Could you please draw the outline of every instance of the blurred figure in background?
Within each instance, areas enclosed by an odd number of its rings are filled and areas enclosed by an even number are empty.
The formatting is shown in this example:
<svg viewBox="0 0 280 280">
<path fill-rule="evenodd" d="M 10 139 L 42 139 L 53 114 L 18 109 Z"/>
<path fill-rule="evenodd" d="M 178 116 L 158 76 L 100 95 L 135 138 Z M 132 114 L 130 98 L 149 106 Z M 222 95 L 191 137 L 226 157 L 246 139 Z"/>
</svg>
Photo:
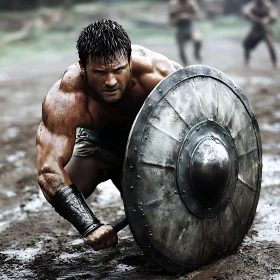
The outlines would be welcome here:
<svg viewBox="0 0 280 280">
<path fill-rule="evenodd" d="M 169 20 L 170 24 L 176 27 L 176 39 L 179 51 L 180 58 L 184 66 L 188 66 L 188 60 L 184 50 L 185 42 L 190 40 L 193 41 L 194 47 L 194 55 L 197 61 L 201 60 L 200 52 L 201 46 L 201 36 L 199 31 L 195 29 L 193 25 L 193 21 L 199 18 L 199 6 L 195 0 L 169 0 Z"/>
<path fill-rule="evenodd" d="M 215 20 L 218 16 L 222 15 L 224 11 L 224 6 L 223 8 L 224 1 L 222 0 L 204 0 L 203 3 L 204 4 L 203 7 L 205 11 L 207 18 L 211 20 Z"/>
<path fill-rule="evenodd" d="M 243 13 L 247 19 L 249 19 L 252 23 L 252 27 L 249 33 L 246 37 L 243 43 L 245 55 L 245 65 L 249 65 L 250 56 L 250 52 L 256 47 L 258 43 L 264 40 L 268 48 L 273 66 L 276 70 L 277 66 L 277 58 L 275 49 L 273 43 L 272 32 L 268 25 L 276 20 L 277 16 L 276 11 L 275 13 L 275 8 L 270 1 L 266 0 L 254 0 L 247 4 L 243 9 Z"/>
</svg>

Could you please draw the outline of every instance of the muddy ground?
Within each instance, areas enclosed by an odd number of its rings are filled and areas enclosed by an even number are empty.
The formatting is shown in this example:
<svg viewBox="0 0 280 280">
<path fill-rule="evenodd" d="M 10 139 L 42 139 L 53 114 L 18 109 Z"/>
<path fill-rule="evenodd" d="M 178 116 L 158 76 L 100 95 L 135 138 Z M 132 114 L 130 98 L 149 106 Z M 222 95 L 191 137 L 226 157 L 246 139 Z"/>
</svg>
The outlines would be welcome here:
<svg viewBox="0 0 280 280">
<path fill-rule="evenodd" d="M 35 135 L 40 117 L 42 99 L 50 87 L 68 65 L 76 61 L 76 55 L 63 55 L 58 59 L 28 63 L 8 65 L 6 69 L 1 69 L 0 76 L 0 223 L 0 279 L 163 279 L 280 279 L 280 141 L 280 72 L 272 69 L 265 46 L 261 45 L 253 54 L 253 60 L 250 68 L 243 67 L 241 44 L 240 40 L 212 40 L 204 41 L 203 50 L 203 63 L 217 68 L 225 72 L 241 87 L 251 103 L 259 122 L 263 145 L 263 177 L 261 194 L 253 227 L 246 236 L 243 243 L 236 253 L 182 277 L 169 275 L 151 261 L 141 250 L 135 242 L 128 227 L 119 234 L 119 243 L 116 248 L 95 252 L 85 246 L 79 234 L 69 223 L 61 218 L 45 200 L 36 182 L 35 149 Z M 101 221 L 110 222 L 123 213 L 123 206 L 119 195 L 109 181 L 99 186 L 95 195 L 87 201 Z M 162 53 L 179 62 L 174 43 L 170 40 L 168 44 L 151 44 L 145 46 Z M 280 56 L 280 47 L 277 43 L 277 51 Z M 191 55 L 191 45 L 187 49 Z"/>
</svg>

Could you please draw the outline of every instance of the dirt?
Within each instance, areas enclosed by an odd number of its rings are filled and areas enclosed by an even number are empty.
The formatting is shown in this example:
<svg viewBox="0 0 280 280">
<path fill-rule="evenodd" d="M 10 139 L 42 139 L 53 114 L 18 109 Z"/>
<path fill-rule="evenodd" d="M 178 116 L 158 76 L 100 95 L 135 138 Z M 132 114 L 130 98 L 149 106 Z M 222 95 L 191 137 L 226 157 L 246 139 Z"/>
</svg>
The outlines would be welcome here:
<svg viewBox="0 0 280 280">
<path fill-rule="evenodd" d="M 248 69 L 243 66 L 242 52 L 240 40 L 207 40 L 203 46 L 203 63 L 217 68 L 223 71 L 239 85 L 247 96 L 256 114 L 260 127 L 263 146 L 263 177 L 261 194 L 254 223 L 236 253 L 210 264 L 184 276 L 169 275 L 146 256 L 135 242 L 128 227 L 119 233 L 119 243 L 116 248 L 95 252 L 85 245 L 81 237 L 73 227 L 59 216 L 45 200 L 36 181 L 35 136 L 41 113 L 41 102 L 50 87 L 68 65 L 76 61 L 77 57 L 73 55 L 62 56 L 52 60 L 10 65 L 0 73 L 0 203 L 0 279 L 156 279 L 280 279 L 280 145 L 279 141 L 280 129 L 280 89 L 279 70 L 273 70 L 270 64 L 266 48 L 263 44 L 253 53 L 252 64 Z M 109 181 L 99 186 L 95 194 L 87 200 L 89 205 L 100 219 L 107 222 L 113 221 L 124 212 L 121 198 Z M 174 44 L 171 39 L 169 44 L 151 44 L 145 46 L 155 51 L 159 51 L 175 61 L 179 61 Z M 192 47 L 188 45 L 187 49 L 191 59 Z M 277 43 L 277 51 L 280 56 L 280 47 Z"/>
</svg>

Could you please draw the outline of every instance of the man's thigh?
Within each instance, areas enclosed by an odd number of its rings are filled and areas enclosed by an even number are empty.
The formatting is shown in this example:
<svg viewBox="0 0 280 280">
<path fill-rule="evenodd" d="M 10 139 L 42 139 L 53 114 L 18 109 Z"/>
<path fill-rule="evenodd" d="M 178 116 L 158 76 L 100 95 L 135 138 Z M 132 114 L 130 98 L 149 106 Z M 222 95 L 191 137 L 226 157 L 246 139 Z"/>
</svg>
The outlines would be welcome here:
<svg viewBox="0 0 280 280">
<path fill-rule="evenodd" d="M 118 182 L 119 180 L 122 164 L 122 157 L 99 146 L 102 146 L 102 142 L 97 133 L 93 131 L 85 129 L 79 129 L 77 132 L 75 144 L 71 159 L 65 168 L 71 180 L 83 193 L 85 197 L 88 197 L 95 189 L 98 184 L 109 179 Z M 119 188 L 119 183 L 117 187 Z"/>
<path fill-rule="evenodd" d="M 243 42 L 243 46 L 248 50 L 252 50 L 264 39 L 264 35 L 263 32 L 257 31 L 258 30 L 253 30 L 248 34 Z"/>
<path fill-rule="evenodd" d="M 267 45 L 269 48 L 273 48 L 273 39 L 271 34 L 267 33 L 265 36 L 265 39 L 264 40 Z"/>
<path fill-rule="evenodd" d="M 83 194 L 86 197 L 90 196 L 95 189 L 98 184 L 109 179 L 106 171 L 102 163 L 92 155 L 86 156 L 77 156 L 73 155 L 70 160 L 68 164 L 66 165 L 65 169 L 69 176 L 71 180 L 78 188 Z"/>
</svg>

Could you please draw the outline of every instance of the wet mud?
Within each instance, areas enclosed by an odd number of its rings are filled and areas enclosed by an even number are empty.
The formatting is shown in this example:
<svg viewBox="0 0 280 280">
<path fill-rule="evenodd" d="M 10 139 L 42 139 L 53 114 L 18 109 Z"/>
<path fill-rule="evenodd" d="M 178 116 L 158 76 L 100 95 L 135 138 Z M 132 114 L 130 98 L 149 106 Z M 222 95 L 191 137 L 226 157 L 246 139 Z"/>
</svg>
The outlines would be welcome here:
<svg viewBox="0 0 280 280">
<path fill-rule="evenodd" d="M 119 244 L 114 248 L 96 252 L 85 246 L 79 234 L 70 224 L 59 216 L 46 201 L 41 192 L 36 181 L 35 144 L 35 136 L 41 112 L 41 103 L 46 92 L 67 66 L 76 61 L 75 55 L 51 61 L 20 65 L 11 65 L 4 71 L 0 73 L 0 222 L 0 279 L 163 279 L 280 279 L 280 141 L 280 70 L 275 71 L 271 68 L 266 47 L 262 45 L 253 53 L 252 64 L 248 69 L 243 66 L 241 42 L 224 40 L 224 41 L 208 41 L 203 44 L 203 63 L 215 67 L 229 75 L 242 89 L 249 99 L 259 122 L 263 146 L 263 177 L 261 194 L 254 223 L 236 253 L 219 260 L 184 276 L 169 275 L 149 259 L 136 244 L 128 227 L 119 233 Z M 122 200 L 111 182 L 106 182 L 98 186 L 96 193 L 88 201 L 91 208 L 103 222 L 111 222 L 124 213 Z M 174 45 L 170 43 L 165 45 L 146 45 L 152 49 L 158 51 L 179 62 Z M 280 55 L 280 46 L 277 44 L 277 50 Z M 191 45 L 187 49 L 191 55 Z"/>
</svg>

